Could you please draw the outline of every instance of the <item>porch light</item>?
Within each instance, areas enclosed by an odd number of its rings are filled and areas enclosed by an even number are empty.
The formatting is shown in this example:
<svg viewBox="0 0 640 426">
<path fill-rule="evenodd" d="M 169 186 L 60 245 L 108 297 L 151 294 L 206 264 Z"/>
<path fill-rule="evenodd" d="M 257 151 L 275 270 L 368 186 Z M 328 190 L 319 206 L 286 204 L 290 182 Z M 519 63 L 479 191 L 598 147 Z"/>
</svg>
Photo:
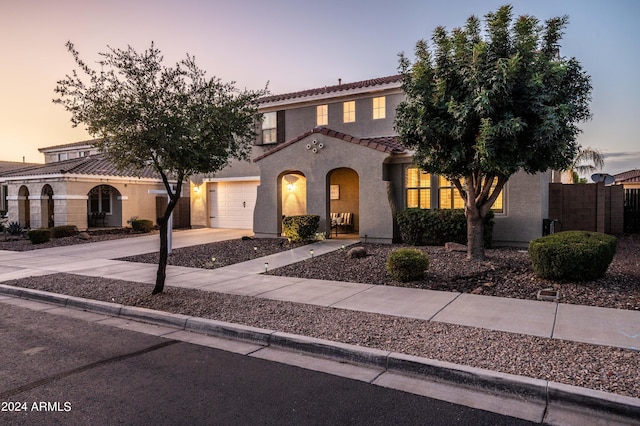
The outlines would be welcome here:
<svg viewBox="0 0 640 426">
<path fill-rule="evenodd" d="M 196 194 L 200 192 L 200 187 L 198 186 L 194 186 L 194 193 L 196 193 Z"/>
<path fill-rule="evenodd" d="M 294 189 L 294 185 L 292 183 L 288 183 L 290 184 L 287 184 L 287 188 L 289 192 L 292 192 Z"/>
</svg>

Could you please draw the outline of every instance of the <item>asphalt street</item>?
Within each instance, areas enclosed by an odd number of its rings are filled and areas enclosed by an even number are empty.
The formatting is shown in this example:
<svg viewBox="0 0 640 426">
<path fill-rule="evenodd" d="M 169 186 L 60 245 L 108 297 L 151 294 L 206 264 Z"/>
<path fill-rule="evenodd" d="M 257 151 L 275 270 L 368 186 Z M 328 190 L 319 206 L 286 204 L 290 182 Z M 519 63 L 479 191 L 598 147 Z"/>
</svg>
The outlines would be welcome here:
<svg viewBox="0 0 640 426">
<path fill-rule="evenodd" d="M 0 424 L 66 424 L 155 424 L 264 424 L 399 425 L 515 425 L 531 423 L 513 418 L 306 369 L 108 326 L 12 305 L 0 304 Z"/>
</svg>

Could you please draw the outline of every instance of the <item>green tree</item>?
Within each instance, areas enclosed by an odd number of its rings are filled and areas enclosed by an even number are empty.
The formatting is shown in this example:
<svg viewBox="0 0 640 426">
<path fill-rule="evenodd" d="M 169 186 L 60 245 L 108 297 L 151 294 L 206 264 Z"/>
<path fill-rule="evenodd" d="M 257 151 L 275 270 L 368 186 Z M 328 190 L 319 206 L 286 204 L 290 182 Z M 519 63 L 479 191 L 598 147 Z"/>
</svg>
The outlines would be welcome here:
<svg viewBox="0 0 640 426">
<path fill-rule="evenodd" d="M 576 123 L 590 118 L 589 104 L 591 93 L 590 79 L 576 59 L 560 57 L 559 50 L 562 32 L 568 21 L 567 17 L 553 18 L 542 24 L 533 16 L 521 16 L 513 22 L 511 6 L 504 6 L 486 15 L 484 29 L 476 16 L 470 16 L 464 28 L 455 28 L 449 33 L 442 27 L 435 28 L 431 46 L 423 39 L 416 44 L 414 63 L 400 54 L 400 67 L 406 99 L 397 109 L 396 129 L 403 144 L 415 150 L 415 163 L 426 172 L 443 175 L 452 181 L 464 200 L 468 227 L 468 259 L 484 260 L 483 220 L 511 175 L 521 170 L 530 173 L 566 169 L 578 150 L 576 138 L 580 131 Z"/>
<path fill-rule="evenodd" d="M 153 294 L 161 293 L 164 288 L 168 255 L 168 220 L 181 195 L 183 185 L 192 174 L 213 173 L 222 169 L 231 158 L 247 159 L 255 136 L 255 122 L 259 118 L 257 100 L 266 94 L 266 88 L 261 91 L 237 91 L 232 83 L 223 83 L 217 78 L 205 78 L 205 72 L 197 67 L 194 58 L 189 55 L 173 67 L 164 67 L 161 52 L 152 45 L 140 54 L 130 46 L 125 50 L 109 48 L 106 53 L 100 53 L 99 70 L 94 70 L 83 61 L 72 43 L 68 41 L 67 46 L 77 66 L 73 73 L 58 82 L 55 91 L 58 95 L 54 102 L 62 105 L 70 112 L 73 126 L 84 124 L 90 134 L 97 138 L 95 145 L 121 169 L 133 168 L 139 171 L 151 164 L 161 177 L 169 198 L 167 207 L 162 217 L 158 219 L 160 230 L 160 251 L 156 281 Z"/>
<path fill-rule="evenodd" d="M 575 156 L 566 170 L 568 173 L 572 183 L 586 183 L 586 179 L 580 177 L 580 176 L 600 170 L 604 168 L 604 157 L 601 151 L 590 147 L 583 148 L 581 146 Z"/>
</svg>

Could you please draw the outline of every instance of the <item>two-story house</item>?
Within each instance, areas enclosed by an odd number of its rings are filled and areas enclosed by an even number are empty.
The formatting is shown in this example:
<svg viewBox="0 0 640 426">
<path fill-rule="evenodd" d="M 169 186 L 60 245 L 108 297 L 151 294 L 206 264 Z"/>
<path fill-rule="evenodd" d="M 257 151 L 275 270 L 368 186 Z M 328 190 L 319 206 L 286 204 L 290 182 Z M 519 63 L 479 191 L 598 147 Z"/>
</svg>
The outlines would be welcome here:
<svg viewBox="0 0 640 426">
<path fill-rule="evenodd" d="M 331 213 L 351 213 L 353 225 L 343 229 L 371 242 L 391 242 L 400 238 L 393 214 L 407 207 L 434 208 L 463 208 L 463 203 L 452 184 L 444 178 L 420 172 L 412 160 L 412 152 L 404 148 L 396 139 L 394 125 L 396 107 L 404 99 L 400 75 L 308 90 L 263 98 L 259 107 L 264 116 L 254 148 L 252 162 L 234 162 L 216 175 L 194 179 L 191 186 L 191 225 L 250 229 L 259 237 L 276 237 L 282 235 L 282 218 L 289 215 L 316 214 L 321 216 L 320 233 L 331 234 Z M 519 173 L 511 177 L 494 207 L 495 214 L 494 241 L 498 243 L 523 245 L 542 234 L 542 221 L 548 210 L 548 185 L 551 173 L 531 175 Z"/>
</svg>

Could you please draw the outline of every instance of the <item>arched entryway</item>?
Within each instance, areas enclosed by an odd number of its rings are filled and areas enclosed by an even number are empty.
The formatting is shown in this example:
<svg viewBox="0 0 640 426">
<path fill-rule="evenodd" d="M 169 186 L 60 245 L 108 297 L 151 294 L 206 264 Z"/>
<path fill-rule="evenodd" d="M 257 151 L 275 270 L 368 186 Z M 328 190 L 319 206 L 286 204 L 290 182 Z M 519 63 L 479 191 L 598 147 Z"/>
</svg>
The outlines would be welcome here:
<svg viewBox="0 0 640 426">
<path fill-rule="evenodd" d="M 278 214 L 282 219 L 288 216 L 307 215 L 307 193 L 306 178 L 304 174 L 298 171 L 287 171 L 280 174 L 278 178 L 278 195 L 279 199 L 278 204 L 280 206 Z M 280 220 L 280 227 L 279 232 L 282 232 Z"/>
<path fill-rule="evenodd" d="M 51 228 L 55 226 L 54 209 L 54 202 L 53 197 L 54 193 L 52 187 L 48 184 L 43 186 L 41 193 L 41 226 Z"/>
<path fill-rule="evenodd" d="M 120 192 L 115 188 L 109 185 L 99 185 L 92 188 L 88 194 L 88 203 L 87 207 L 89 227 L 122 227 L 122 202 Z"/>
<path fill-rule="evenodd" d="M 357 233 L 359 228 L 359 207 L 360 203 L 359 194 L 359 176 L 357 172 L 349 168 L 339 168 L 329 171 L 327 178 L 327 204 L 329 211 L 327 217 L 327 229 L 331 231 L 331 236 L 335 237 L 340 235 Z"/>
<path fill-rule="evenodd" d="M 18 197 L 18 221 L 21 227 L 25 228 L 30 228 L 30 210 L 29 191 L 27 187 L 23 185 L 19 188 Z"/>
</svg>

